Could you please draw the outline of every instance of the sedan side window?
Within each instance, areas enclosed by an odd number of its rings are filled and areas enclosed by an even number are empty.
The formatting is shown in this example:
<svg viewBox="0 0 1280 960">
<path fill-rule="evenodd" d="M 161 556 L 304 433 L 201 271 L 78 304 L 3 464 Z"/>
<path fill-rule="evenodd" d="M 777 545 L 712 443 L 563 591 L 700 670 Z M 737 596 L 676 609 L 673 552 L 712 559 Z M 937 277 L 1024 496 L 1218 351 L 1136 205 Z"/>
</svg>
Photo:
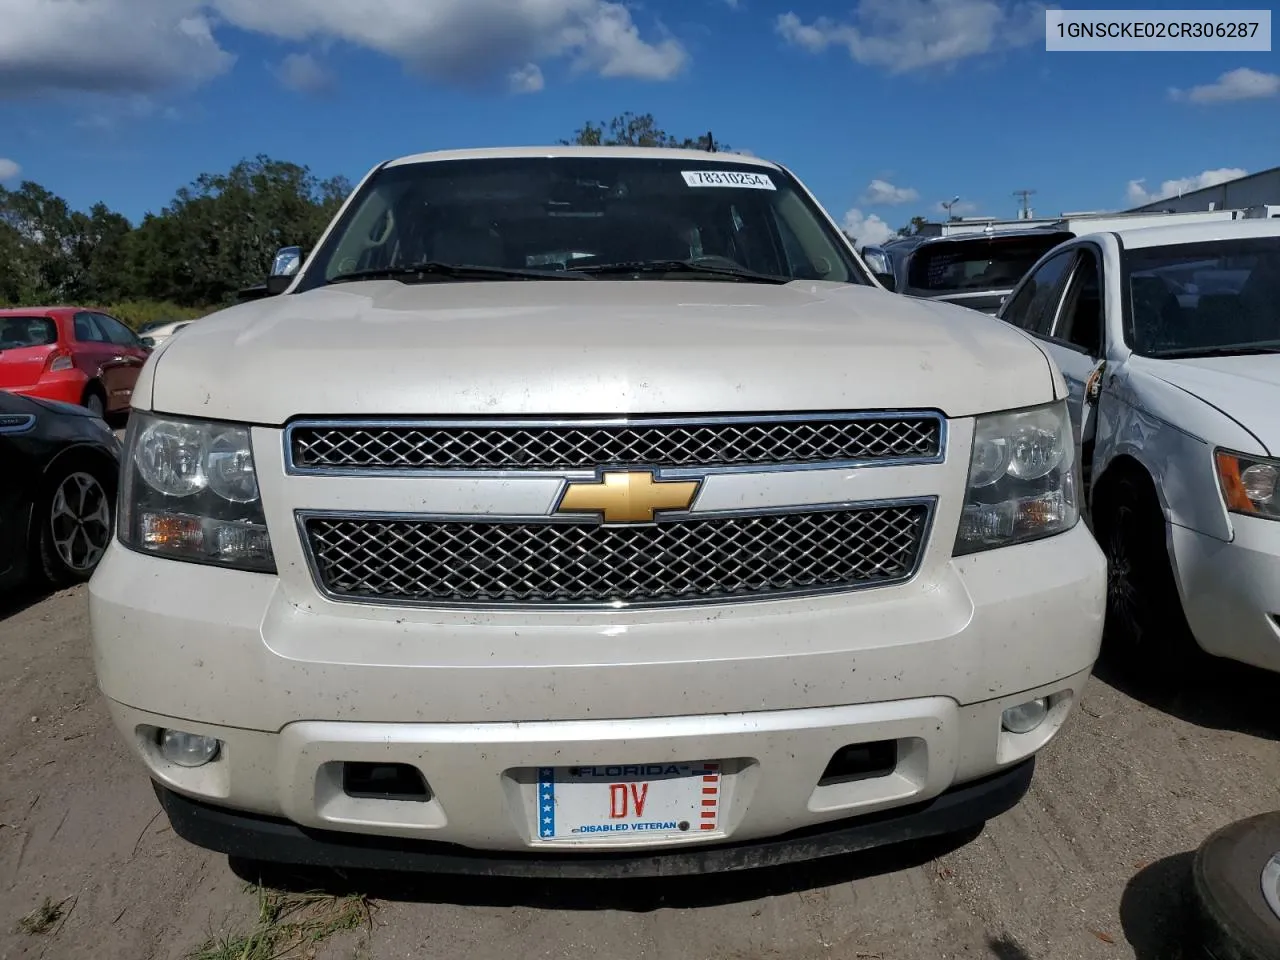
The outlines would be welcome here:
<svg viewBox="0 0 1280 960">
<path fill-rule="evenodd" d="M 93 314 L 94 319 L 110 341 L 118 346 L 137 347 L 141 344 L 138 339 L 129 328 L 119 321 L 107 315 L 101 314 Z"/>
<path fill-rule="evenodd" d="M 1006 320 L 1036 335 L 1047 336 L 1052 325 L 1062 293 L 1077 254 L 1076 250 L 1068 250 L 1053 257 L 1040 266 L 1028 279 L 1003 315 Z"/>
<path fill-rule="evenodd" d="M 74 332 L 76 341 L 89 343 L 100 342 L 110 342 L 109 336 L 100 328 L 94 315 L 87 313 L 77 313 L 74 318 Z"/>
<path fill-rule="evenodd" d="M 1033 277 L 1028 279 L 1021 289 L 1007 305 L 1001 314 L 1002 319 L 1014 325 L 1026 329 L 1030 306 L 1034 298 L 1036 289 L 1036 279 Z"/>
<path fill-rule="evenodd" d="M 1100 357 L 1103 352 L 1103 311 L 1098 260 L 1094 253 L 1087 248 L 1081 248 L 1079 261 L 1058 322 L 1053 332 L 1053 338 L 1082 349 L 1092 357 Z"/>
</svg>

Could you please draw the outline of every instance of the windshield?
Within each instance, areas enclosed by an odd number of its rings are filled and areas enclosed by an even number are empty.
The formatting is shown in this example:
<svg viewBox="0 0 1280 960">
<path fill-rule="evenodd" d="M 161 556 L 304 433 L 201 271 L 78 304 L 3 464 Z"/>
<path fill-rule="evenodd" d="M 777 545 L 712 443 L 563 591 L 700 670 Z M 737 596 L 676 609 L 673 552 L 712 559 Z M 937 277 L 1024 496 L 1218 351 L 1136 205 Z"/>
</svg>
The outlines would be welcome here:
<svg viewBox="0 0 1280 960">
<path fill-rule="evenodd" d="M 426 262 L 517 271 L 519 278 L 619 264 L 686 261 L 771 277 L 870 283 L 843 241 L 790 176 L 776 169 L 688 158 L 556 157 L 489 158 L 413 163 L 385 168 L 372 176 L 348 207 L 297 286 L 299 292 L 356 272 L 402 269 Z M 713 275 L 692 270 L 662 274 L 673 279 L 707 279 Z M 594 276 L 613 279 L 624 275 L 605 271 Z"/>
<path fill-rule="evenodd" d="M 53 345 L 57 340 L 57 330 L 54 322 L 51 318 L 36 316 L 0 316 L 0 350 Z"/>
<path fill-rule="evenodd" d="M 1044 253 L 1073 236 L 1066 232 L 1012 237 L 980 237 L 923 244 L 911 257 L 906 285 L 913 290 L 939 294 L 986 290 L 1010 290 Z"/>
<path fill-rule="evenodd" d="M 1128 330 L 1133 349 L 1141 355 L 1157 357 L 1280 351 L 1280 238 L 1269 237 L 1136 249 L 1126 253 L 1128 284 Z"/>
</svg>

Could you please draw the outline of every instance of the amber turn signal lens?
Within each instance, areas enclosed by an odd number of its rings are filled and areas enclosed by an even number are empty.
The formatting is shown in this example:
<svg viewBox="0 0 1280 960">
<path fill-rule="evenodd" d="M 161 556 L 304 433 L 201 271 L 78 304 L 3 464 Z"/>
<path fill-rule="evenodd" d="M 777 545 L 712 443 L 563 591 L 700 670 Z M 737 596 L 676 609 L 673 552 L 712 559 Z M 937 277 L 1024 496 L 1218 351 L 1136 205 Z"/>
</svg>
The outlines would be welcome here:
<svg viewBox="0 0 1280 960">
<path fill-rule="evenodd" d="M 1280 490 L 1280 466 L 1272 461 L 1239 456 L 1223 451 L 1215 451 L 1215 460 L 1225 503 L 1229 511 L 1258 516 L 1277 517 L 1277 494 Z"/>
</svg>

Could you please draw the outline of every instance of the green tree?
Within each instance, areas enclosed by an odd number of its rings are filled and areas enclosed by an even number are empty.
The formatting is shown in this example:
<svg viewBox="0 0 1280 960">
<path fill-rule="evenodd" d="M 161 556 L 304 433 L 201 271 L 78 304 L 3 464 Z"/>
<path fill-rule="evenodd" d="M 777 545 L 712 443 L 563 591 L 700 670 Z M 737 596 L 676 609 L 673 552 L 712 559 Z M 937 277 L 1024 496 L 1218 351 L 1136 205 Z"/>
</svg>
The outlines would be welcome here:
<svg viewBox="0 0 1280 960">
<path fill-rule="evenodd" d="M 21 249 L 19 286 L 26 292 L 27 297 L 45 296 L 55 300 L 68 300 L 84 295 L 85 281 L 82 262 L 76 257 L 75 232 L 71 210 L 65 201 L 33 181 L 23 181 L 16 190 L 0 189 L 0 223 L 4 223 L 10 243 L 16 242 Z"/>
<path fill-rule="evenodd" d="M 240 162 L 225 174 L 203 174 L 177 192 L 173 201 L 158 214 L 146 217 L 131 238 L 129 260 L 137 283 L 146 297 L 188 305 L 226 303 L 242 287 L 260 282 L 267 272 L 274 252 L 284 246 L 312 247 L 351 188 L 345 178 L 317 179 L 307 167 L 262 156 Z"/>
<path fill-rule="evenodd" d="M 99 303 L 111 303 L 129 297 L 133 292 L 132 276 L 127 268 L 127 241 L 133 228 L 128 219 L 99 202 L 92 207 L 88 214 L 77 211 L 71 215 L 68 253 L 74 261 L 82 298 Z"/>
<path fill-rule="evenodd" d="M 84 211 L 73 210 L 65 200 L 35 182 L 25 181 L 13 190 L 0 189 L 0 304 L 64 303 L 106 306 L 128 302 L 135 315 L 200 310 L 229 300 L 239 287 L 260 282 L 277 247 L 291 245 L 312 246 L 351 190 L 351 184 L 342 176 L 320 181 L 306 167 L 261 156 L 237 164 L 225 174 L 203 174 L 176 194 L 172 202 L 158 214 L 147 214 L 137 226 L 101 202 Z"/>
<path fill-rule="evenodd" d="M 559 143 L 567 145 L 598 146 L 669 147 L 717 152 L 732 150 L 729 146 L 716 140 L 711 131 L 694 138 L 677 138 L 658 127 L 652 114 L 637 115 L 629 111 L 599 124 L 588 121 L 569 139 L 562 139 Z"/>
<path fill-rule="evenodd" d="M 902 227 L 897 231 L 899 236 L 911 236 L 920 233 L 924 225 L 928 223 L 927 218 L 918 215 L 912 217 L 910 221 L 907 225 Z"/>
</svg>

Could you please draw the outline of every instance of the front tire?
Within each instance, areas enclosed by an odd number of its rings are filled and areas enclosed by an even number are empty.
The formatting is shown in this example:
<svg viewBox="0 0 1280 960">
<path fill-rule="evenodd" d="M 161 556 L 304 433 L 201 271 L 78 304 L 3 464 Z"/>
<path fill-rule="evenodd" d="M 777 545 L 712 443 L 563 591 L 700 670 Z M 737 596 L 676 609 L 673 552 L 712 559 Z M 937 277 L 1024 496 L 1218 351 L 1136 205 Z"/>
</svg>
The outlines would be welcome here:
<svg viewBox="0 0 1280 960">
<path fill-rule="evenodd" d="M 78 458 L 55 467 L 48 477 L 45 494 L 36 506 L 36 572 L 48 586 L 60 587 L 85 582 L 91 577 L 106 550 L 114 531 L 116 488 L 115 475 L 96 464 Z"/>
<path fill-rule="evenodd" d="M 1143 480 L 1127 473 L 1111 480 L 1094 506 L 1095 536 L 1107 559 L 1108 583 L 1104 644 L 1124 667 L 1144 674 L 1173 675 L 1184 669 L 1197 647 L 1185 616 L 1166 544 L 1166 522 L 1153 488 Z"/>
</svg>

